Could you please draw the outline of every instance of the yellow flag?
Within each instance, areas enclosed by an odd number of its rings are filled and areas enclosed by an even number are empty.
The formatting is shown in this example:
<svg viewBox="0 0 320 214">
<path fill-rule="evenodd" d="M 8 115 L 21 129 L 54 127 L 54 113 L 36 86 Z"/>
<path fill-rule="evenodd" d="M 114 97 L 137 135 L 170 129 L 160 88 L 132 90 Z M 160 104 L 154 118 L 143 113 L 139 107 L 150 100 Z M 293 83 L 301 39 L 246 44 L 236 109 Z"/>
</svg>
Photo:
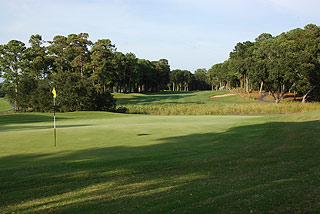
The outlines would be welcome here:
<svg viewBox="0 0 320 214">
<path fill-rule="evenodd" d="M 54 98 L 56 98 L 56 92 L 55 88 L 53 88 L 52 93 Z"/>
</svg>

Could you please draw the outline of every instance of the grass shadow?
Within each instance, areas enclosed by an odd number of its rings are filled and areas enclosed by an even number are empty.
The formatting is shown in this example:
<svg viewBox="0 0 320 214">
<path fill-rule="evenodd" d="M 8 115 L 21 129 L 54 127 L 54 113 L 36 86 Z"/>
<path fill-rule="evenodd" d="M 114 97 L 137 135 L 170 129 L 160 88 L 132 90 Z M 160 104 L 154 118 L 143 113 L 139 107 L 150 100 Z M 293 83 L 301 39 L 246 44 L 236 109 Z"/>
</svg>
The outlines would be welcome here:
<svg viewBox="0 0 320 214">
<path fill-rule="evenodd" d="M 163 95 L 165 96 L 157 95 L 153 95 L 151 96 L 134 96 L 131 98 L 118 98 L 119 105 L 120 104 L 124 105 L 128 104 L 137 105 L 135 104 L 147 105 L 161 103 L 165 102 L 166 104 L 179 103 L 181 102 L 177 102 L 177 100 L 187 98 L 185 97 L 190 97 L 195 95 L 183 95 L 185 96 L 177 95 L 169 95 L 171 96 Z"/>
<path fill-rule="evenodd" d="M 0 127 L 1 125 L 16 124 L 34 123 L 43 122 L 48 122 L 53 121 L 53 116 L 49 116 L 44 114 L 25 114 L 15 113 L 12 113 L 8 114 L 0 114 Z M 58 120 L 67 119 L 65 118 L 60 116 L 56 116 L 56 119 Z"/>
<path fill-rule="evenodd" d="M 235 127 L 221 133 L 204 133 L 158 139 L 159 144 L 139 147 L 123 147 L 95 148 L 77 151 L 68 151 L 58 154 L 53 153 L 43 154 L 17 155 L 0 158 L 0 163 L 28 163 L 24 166 L 17 168 L 4 168 L 0 170 L 0 208 L 5 212 L 68 213 L 142 213 L 146 212 L 161 213 L 175 212 L 180 213 L 232 213 L 240 211 L 244 213 L 257 212 L 290 213 L 294 212 L 315 211 L 320 210 L 320 182 L 318 178 L 320 171 L 320 155 L 320 130 L 319 121 L 310 121 L 306 122 L 276 122 L 254 125 Z"/>
<path fill-rule="evenodd" d="M 53 128 L 53 124 L 51 125 L 42 125 L 37 126 L 29 125 L 22 126 L 24 125 L 19 126 L 15 125 L 16 126 L 0 126 L 0 132 L 13 131 L 30 130 L 35 130 L 51 129 Z M 89 124 L 79 124 L 77 125 L 60 125 L 56 126 L 57 129 L 70 128 L 92 126 Z"/>
<path fill-rule="evenodd" d="M 126 98 L 117 98 L 119 104 L 124 105 L 131 104 L 135 105 L 138 104 L 142 105 L 159 104 L 163 103 L 168 104 L 173 104 L 178 103 L 176 104 L 182 103 L 177 101 L 177 100 L 181 100 L 187 98 L 193 97 L 195 96 L 195 92 L 162 92 L 160 93 L 143 93 L 143 96 L 132 95 L 132 97 Z"/>
</svg>

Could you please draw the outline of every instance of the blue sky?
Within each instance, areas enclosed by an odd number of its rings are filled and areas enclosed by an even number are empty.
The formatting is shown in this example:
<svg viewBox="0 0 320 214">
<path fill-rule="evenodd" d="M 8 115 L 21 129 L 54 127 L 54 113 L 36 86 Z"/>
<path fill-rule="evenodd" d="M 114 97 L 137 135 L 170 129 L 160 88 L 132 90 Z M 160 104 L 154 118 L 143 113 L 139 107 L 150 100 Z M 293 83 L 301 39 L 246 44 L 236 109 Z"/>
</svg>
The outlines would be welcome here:
<svg viewBox="0 0 320 214">
<path fill-rule="evenodd" d="M 72 33 L 88 32 L 93 42 L 107 38 L 111 40 L 122 53 L 133 52 L 137 57 L 151 60 L 168 59 L 172 69 L 186 69 L 193 72 L 198 68 L 209 68 L 214 64 L 222 62 L 228 58 L 229 53 L 238 42 L 252 41 L 262 33 L 270 33 L 276 35 L 298 27 L 302 28 L 309 23 L 320 25 L 319 0 L 195 0 L 0 0 L 0 43 L 4 44 L 13 39 L 19 40 L 27 43 L 32 34 L 41 34 L 44 40 L 51 40 L 56 35 L 62 35 L 66 36 Z"/>
</svg>

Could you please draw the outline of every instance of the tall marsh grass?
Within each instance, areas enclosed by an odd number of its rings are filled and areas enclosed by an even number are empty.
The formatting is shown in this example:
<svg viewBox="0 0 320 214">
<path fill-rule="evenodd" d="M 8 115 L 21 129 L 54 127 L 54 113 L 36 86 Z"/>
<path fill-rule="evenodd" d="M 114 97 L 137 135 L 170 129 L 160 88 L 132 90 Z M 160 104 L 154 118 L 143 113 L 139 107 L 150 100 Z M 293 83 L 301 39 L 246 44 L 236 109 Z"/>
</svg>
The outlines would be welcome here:
<svg viewBox="0 0 320 214">
<path fill-rule="evenodd" d="M 268 103 L 253 103 L 255 104 L 226 105 L 222 106 L 214 105 L 185 104 L 159 105 L 126 105 L 127 111 L 126 113 L 133 114 L 140 114 L 163 115 L 226 115 L 235 114 L 233 115 L 242 114 L 282 114 L 299 113 L 316 111 L 320 111 L 320 103 L 307 103 L 303 104 L 299 103 L 284 103 L 280 104 Z"/>
</svg>

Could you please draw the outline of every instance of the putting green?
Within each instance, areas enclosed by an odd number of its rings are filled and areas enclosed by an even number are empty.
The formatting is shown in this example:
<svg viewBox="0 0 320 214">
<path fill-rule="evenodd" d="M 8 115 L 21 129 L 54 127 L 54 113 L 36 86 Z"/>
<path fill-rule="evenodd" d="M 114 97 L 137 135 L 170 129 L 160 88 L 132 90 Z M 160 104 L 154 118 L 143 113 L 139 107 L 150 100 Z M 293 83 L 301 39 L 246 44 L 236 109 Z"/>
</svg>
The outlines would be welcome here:
<svg viewBox="0 0 320 214">
<path fill-rule="evenodd" d="M 129 115 L 99 112 L 75 112 L 57 115 L 57 147 L 53 146 L 52 114 L 29 113 L 0 115 L 0 210 L 4 213 L 134 213 L 150 212 L 159 213 L 177 212 L 206 213 L 210 212 L 227 213 L 238 211 L 246 213 L 253 212 L 272 212 L 279 213 L 300 211 L 305 212 L 315 212 L 320 209 L 319 196 L 320 157 L 318 152 L 320 148 L 320 112 L 286 115 L 242 116 L 167 116 Z"/>
<path fill-rule="evenodd" d="M 260 116 L 157 116 L 135 115 L 126 115 L 110 113 L 96 112 L 79 112 L 73 113 L 57 114 L 57 147 L 53 147 L 53 132 L 52 115 L 48 114 L 34 113 L 18 114 L 0 115 L 3 122 L 0 127 L 0 137 L 8 143 L 0 145 L 0 156 L 16 155 L 21 154 L 43 154 L 43 157 L 35 160 L 31 159 L 17 159 L 17 165 L 34 161 L 38 163 L 45 163 L 51 160 L 55 156 L 59 156 L 63 153 L 94 148 L 133 147 L 143 147 L 158 144 L 167 143 L 165 139 L 189 135 L 207 133 L 219 133 L 224 132 L 233 127 L 239 125 L 259 123 L 263 122 Z M 117 154 L 112 154 L 105 157 L 101 156 L 79 157 L 71 157 L 76 161 L 100 158 L 117 158 Z M 4 167 L 10 165 L 14 165 L 14 160 L 9 163 L 0 163 L 0 166 Z M 46 154 L 51 158 L 46 158 Z"/>
</svg>

